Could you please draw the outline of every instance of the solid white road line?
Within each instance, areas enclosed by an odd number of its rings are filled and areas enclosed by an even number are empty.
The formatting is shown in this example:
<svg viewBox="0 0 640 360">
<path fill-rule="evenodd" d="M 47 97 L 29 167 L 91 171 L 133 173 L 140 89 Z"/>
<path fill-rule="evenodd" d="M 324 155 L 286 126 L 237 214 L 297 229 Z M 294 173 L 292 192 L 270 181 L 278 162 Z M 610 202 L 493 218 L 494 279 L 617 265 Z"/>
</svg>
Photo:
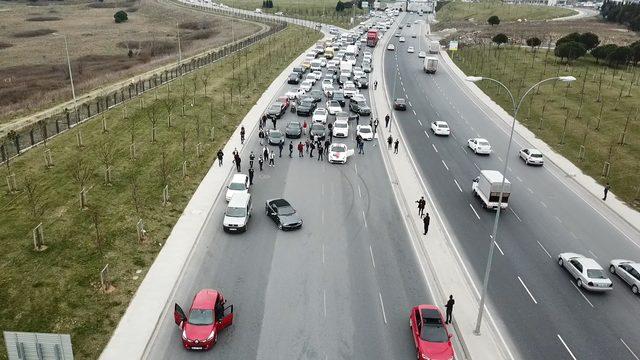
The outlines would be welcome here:
<svg viewBox="0 0 640 360">
<path fill-rule="evenodd" d="M 325 264 L 325 246 L 323 242 L 322 247 L 322 264 Z"/>
<path fill-rule="evenodd" d="M 375 262 L 373 254 L 371 244 L 370 247 L 370 252 L 372 264 L 374 268 L 376 267 L 375 264 Z"/>
<path fill-rule="evenodd" d="M 478 214 L 471 204 L 469 204 L 470 207 L 474 213 L 477 218 L 480 219 L 479 215 Z"/>
<path fill-rule="evenodd" d="M 567 345 L 559 334 L 557 334 L 557 336 L 569 354 L 573 360 L 577 360 L 576 358 L 571 351 Z"/>
<path fill-rule="evenodd" d="M 383 317 L 385 324 L 387 324 L 387 320 L 385 311 L 384 306 L 383 300 L 382 299 L 380 291 L 379 293 L 379 297 L 382 311 Z"/>
<path fill-rule="evenodd" d="M 443 161 L 445 160 L 441 160 L 442 162 L 442 163 L 447 170 L 448 172 L 449 170 L 449 169 L 445 162 Z"/>
<path fill-rule="evenodd" d="M 323 290 L 323 303 L 324 317 L 326 318 L 327 311 L 326 308 L 326 292 L 327 291 Z"/>
<path fill-rule="evenodd" d="M 591 307 L 594 308 L 594 306 L 586 297 L 579 288 L 575 285 L 573 281 L 570 280 L 570 282 L 573 286 Z"/>
<path fill-rule="evenodd" d="M 537 242 L 538 244 L 548 256 L 550 258 L 552 258 L 551 254 L 547 251 L 545 247 L 538 241 Z"/>
<path fill-rule="evenodd" d="M 363 210 L 362 213 L 364 222 L 364 226 L 367 227 L 366 216 Z"/>
<path fill-rule="evenodd" d="M 504 256 L 504 253 L 496 241 L 494 241 L 495 244 L 500 253 Z"/>
<path fill-rule="evenodd" d="M 522 221 L 521 219 L 514 210 L 510 207 L 509 209 L 511 210 L 511 211 L 516 217 L 521 223 Z"/>
<path fill-rule="evenodd" d="M 458 188 L 460 192 L 464 192 L 463 191 L 460 186 L 456 179 L 453 179 L 454 182 Z"/>
<path fill-rule="evenodd" d="M 432 146 L 436 153 L 438 152 L 438 151 L 434 144 L 432 144 Z"/>
<path fill-rule="evenodd" d="M 630 348 L 621 337 L 620 340 L 623 344 L 625 347 L 631 354 L 636 360 L 640 360 L 640 359 Z"/>
<path fill-rule="evenodd" d="M 358 183 L 358 189 L 359 197 L 362 198 L 362 195 L 360 186 Z"/>
<path fill-rule="evenodd" d="M 540 201 L 540 202 L 543 207 L 547 208 L 547 205 L 542 201 Z"/>
<path fill-rule="evenodd" d="M 537 302 L 536 300 L 528 288 L 520 277 L 519 275 L 518 278 L 518 279 L 524 288 L 531 298 L 534 303 L 537 304 Z"/>
</svg>

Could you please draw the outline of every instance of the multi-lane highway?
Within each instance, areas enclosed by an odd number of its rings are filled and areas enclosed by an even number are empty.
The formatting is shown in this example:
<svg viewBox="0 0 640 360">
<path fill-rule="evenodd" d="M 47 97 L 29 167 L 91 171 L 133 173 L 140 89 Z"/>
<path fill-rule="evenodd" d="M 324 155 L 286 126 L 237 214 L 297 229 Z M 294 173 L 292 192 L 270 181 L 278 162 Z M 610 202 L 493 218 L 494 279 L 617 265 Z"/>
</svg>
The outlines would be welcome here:
<svg viewBox="0 0 640 360">
<path fill-rule="evenodd" d="M 175 301 L 187 309 L 194 294 L 202 288 L 220 289 L 234 308 L 234 324 L 219 335 L 219 343 L 208 353 L 193 353 L 182 349 L 179 330 L 172 318 L 172 306 L 168 306 L 145 356 L 150 359 L 178 359 L 202 357 L 228 359 L 408 359 L 416 356 L 408 326 L 408 315 L 411 307 L 420 303 L 433 303 L 396 204 L 376 140 L 365 143 L 365 155 L 354 154 L 345 165 L 334 165 L 307 157 L 299 158 L 294 148 L 293 158 L 288 158 L 288 139 L 281 159 L 276 156 L 275 167 L 267 167 L 261 172 L 256 169 L 255 185 L 252 190 L 253 210 L 247 233 L 237 235 L 223 233 L 222 220 L 226 204 L 223 195 L 216 200 L 215 210 L 203 231 L 175 291 Z M 289 200 L 305 220 L 301 231 L 280 232 L 264 212 L 264 201 L 275 197 L 283 197 Z M 243 172 L 247 171 L 249 151 L 259 154 L 261 150 L 255 130 L 242 150 Z M 276 126 L 282 130 L 290 119 L 304 120 L 288 111 Z M 356 123 L 352 123 L 350 137 L 343 141 L 353 148 Z M 277 95 L 282 95 L 295 86 L 284 85 Z M 231 161 L 231 154 L 226 154 L 225 161 Z M 369 123 L 368 117 L 362 117 L 360 121 Z"/>
<path fill-rule="evenodd" d="M 510 157 L 510 166 L 507 176 L 513 183 L 509 209 L 501 218 L 489 289 L 489 303 L 504 325 L 520 353 L 526 358 L 565 359 L 637 359 L 640 354 L 640 301 L 620 279 L 613 275 L 614 289 L 609 293 L 593 294 L 577 288 L 571 277 L 557 265 L 557 253 L 570 251 L 592 257 L 607 270 L 610 259 L 618 258 L 640 261 L 640 236 L 631 226 L 611 216 L 599 200 L 588 195 L 549 162 L 543 168 L 526 166 L 517 157 L 517 150 L 528 146 L 526 140 L 516 134 L 511 154 L 505 155 L 508 138 L 507 125 L 491 116 L 475 103 L 441 59 L 438 71 L 435 75 L 424 74 L 417 51 L 426 49 L 426 37 L 411 38 L 411 34 L 420 32 L 415 20 L 425 18 L 410 14 L 403 18 L 403 23 L 411 22 L 413 26 L 399 30 L 407 41 L 401 44 L 395 36 L 389 41 L 397 46 L 395 51 L 386 51 L 384 64 L 388 97 L 404 97 L 410 102 L 406 112 L 395 111 L 395 117 L 423 177 L 428 184 L 453 236 L 465 255 L 477 283 L 481 281 L 486 261 L 494 213 L 483 210 L 470 191 L 472 179 L 477 176 L 480 169 L 502 170 L 506 156 Z M 467 140 L 474 137 L 487 138 L 495 151 L 489 156 L 477 156 L 466 147 Z M 448 137 L 436 137 L 429 130 L 429 123 L 436 120 L 447 121 L 453 133 Z M 415 46 L 416 53 L 407 53 L 407 46 Z M 394 80 L 394 71 L 400 74 Z"/>
</svg>

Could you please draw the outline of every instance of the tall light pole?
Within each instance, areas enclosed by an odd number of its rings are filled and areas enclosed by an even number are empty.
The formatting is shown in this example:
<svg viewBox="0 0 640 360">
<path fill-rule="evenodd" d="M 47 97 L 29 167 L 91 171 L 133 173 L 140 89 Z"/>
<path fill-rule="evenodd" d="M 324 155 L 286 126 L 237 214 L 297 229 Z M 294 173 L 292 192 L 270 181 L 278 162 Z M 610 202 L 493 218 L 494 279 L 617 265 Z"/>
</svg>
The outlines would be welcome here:
<svg viewBox="0 0 640 360">
<path fill-rule="evenodd" d="M 74 108 L 77 109 L 77 101 L 72 73 L 68 48 L 68 43 L 67 36 L 64 34 L 53 34 L 55 35 L 59 35 L 63 36 L 65 44 L 65 50 L 68 67 L 72 93 L 74 104 Z"/>
<path fill-rule="evenodd" d="M 497 232 L 501 209 L 504 185 L 506 178 L 506 174 L 508 169 L 509 157 L 515 126 L 517 114 L 524 99 L 531 91 L 543 83 L 550 81 L 559 80 L 565 82 L 572 82 L 577 79 L 572 76 L 562 76 L 549 78 L 538 82 L 529 88 L 522 96 L 517 103 L 512 93 L 504 84 L 497 80 L 490 78 L 474 76 L 467 76 L 466 80 L 472 82 L 477 82 L 483 80 L 493 81 L 506 90 L 512 102 L 513 110 L 513 117 L 508 145 L 505 157 L 505 162 L 502 174 L 501 188 L 500 190 L 497 209 L 492 232 L 487 263 L 486 265 L 480 302 L 474 334 L 480 335 L 480 330 L 487 290 L 492 261 L 493 254 L 497 238 Z"/>
<path fill-rule="evenodd" d="M 180 40 L 179 23 L 180 22 L 176 21 L 177 34 L 177 38 L 179 57 L 179 63 L 183 62 L 182 61 L 181 45 Z"/>
</svg>

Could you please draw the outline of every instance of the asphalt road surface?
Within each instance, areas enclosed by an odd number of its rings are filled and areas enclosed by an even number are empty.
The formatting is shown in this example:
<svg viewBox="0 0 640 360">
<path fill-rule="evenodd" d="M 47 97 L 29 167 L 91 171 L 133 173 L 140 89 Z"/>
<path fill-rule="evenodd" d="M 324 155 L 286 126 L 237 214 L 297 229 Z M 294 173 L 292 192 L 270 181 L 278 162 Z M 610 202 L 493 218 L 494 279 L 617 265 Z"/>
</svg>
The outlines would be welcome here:
<svg viewBox="0 0 640 360">
<path fill-rule="evenodd" d="M 276 156 L 275 167 L 265 166 L 263 173 L 256 169 L 252 191 L 253 210 L 247 233 L 237 235 L 223 233 L 222 220 L 226 204 L 222 193 L 184 271 L 182 279 L 176 286 L 175 301 L 187 310 L 195 293 L 202 288 L 219 289 L 234 307 L 234 324 L 220 334 L 218 344 L 209 352 L 199 353 L 183 350 L 180 339 L 181 333 L 172 318 L 173 304 L 168 304 L 167 312 L 160 322 L 153 342 L 148 345 L 147 359 L 183 359 L 206 358 L 233 359 L 409 359 L 416 356 L 408 326 L 408 315 L 411 307 L 420 303 L 434 303 L 427 290 L 405 227 L 397 206 L 376 140 L 366 143 L 364 156 L 356 154 L 344 165 L 334 165 L 306 156 L 300 159 L 295 148 L 293 158 L 288 158 L 288 139 L 281 158 Z M 287 198 L 304 218 L 304 226 L 298 231 L 283 232 L 264 214 L 264 201 L 277 197 Z M 256 131 L 247 141 L 242 153 L 242 171 L 247 172 L 249 150 L 260 152 Z M 288 111 L 277 125 L 282 131 L 290 119 L 303 119 Z M 354 147 L 355 124 L 351 123 L 350 138 L 343 140 L 350 148 Z M 282 95 L 294 86 L 284 85 L 278 95 Z M 231 161 L 232 154 L 225 154 L 225 161 Z M 368 117 L 361 118 L 368 123 Z"/>
<path fill-rule="evenodd" d="M 607 210 L 591 196 L 584 195 L 550 164 L 540 167 L 527 167 L 516 154 L 528 142 L 515 135 L 507 177 L 513 183 L 509 208 L 501 218 L 489 289 L 489 301 L 494 313 L 498 315 L 521 354 L 530 359 L 637 359 L 640 354 L 640 300 L 622 280 L 613 275 L 614 288 L 610 293 L 594 294 L 578 289 L 569 274 L 556 263 L 559 252 L 576 252 L 593 258 L 607 270 L 610 259 L 619 258 L 640 260 L 640 235 L 627 224 L 607 215 Z M 480 169 L 503 170 L 509 130 L 500 120 L 493 120 L 472 102 L 441 61 L 436 75 L 425 74 L 417 52 L 426 48 L 426 41 L 411 37 L 412 33 L 419 31 L 414 19 L 425 19 L 409 14 L 403 22 L 412 22 L 412 27 L 400 30 L 407 41 L 401 44 L 395 36 L 390 42 L 396 44 L 396 51 L 386 51 L 384 64 L 389 97 L 403 97 L 409 100 L 408 110 L 395 115 L 411 150 L 423 177 L 430 186 L 450 229 L 464 253 L 480 288 L 484 271 L 495 212 L 483 211 L 480 202 L 471 195 L 471 180 L 478 175 Z M 484 137 L 491 143 L 494 152 L 489 156 L 474 155 L 467 147 L 467 140 L 473 137 Z M 429 130 L 430 123 L 436 120 L 447 121 L 453 133 L 448 137 L 436 137 Z M 412 54 L 407 53 L 407 46 L 414 46 L 417 50 Z M 394 92 L 394 68 L 399 71 Z"/>
</svg>

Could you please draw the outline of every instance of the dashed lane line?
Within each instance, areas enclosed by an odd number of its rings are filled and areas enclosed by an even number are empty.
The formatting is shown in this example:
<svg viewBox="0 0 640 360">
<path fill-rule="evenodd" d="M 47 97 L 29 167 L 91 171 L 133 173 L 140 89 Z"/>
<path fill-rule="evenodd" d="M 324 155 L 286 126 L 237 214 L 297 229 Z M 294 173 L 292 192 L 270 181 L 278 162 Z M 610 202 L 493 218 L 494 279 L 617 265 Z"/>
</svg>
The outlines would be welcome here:
<svg viewBox="0 0 640 360">
<path fill-rule="evenodd" d="M 557 334 L 558 339 L 560 340 L 562 344 L 565 348 L 573 360 L 577 360 L 570 349 L 559 334 Z"/>
<path fill-rule="evenodd" d="M 520 222 L 522 222 L 521 218 L 518 215 L 513 209 L 514 208 L 509 207 L 511 208 L 509 208 L 511 211 L 516 217 Z"/>
<path fill-rule="evenodd" d="M 478 214 L 471 204 L 469 204 L 470 207 L 474 213 L 477 218 L 480 219 L 479 215 Z"/>
<path fill-rule="evenodd" d="M 573 286 L 579 293 L 588 304 L 593 308 L 594 308 L 594 306 L 586 297 L 579 288 L 575 285 L 573 281 L 570 280 L 570 282 Z"/>
<path fill-rule="evenodd" d="M 438 151 L 436 147 L 435 148 L 435 144 L 432 144 L 432 146 L 436 153 L 438 153 Z"/>
<path fill-rule="evenodd" d="M 420 121 L 422 120 L 417 119 L 419 120 L 417 120 L 421 127 L 422 126 L 423 126 L 422 122 Z M 426 134 L 426 131 L 425 132 Z"/>
<path fill-rule="evenodd" d="M 453 180 L 456 185 L 458 188 L 460 192 L 464 192 L 463 191 L 456 179 L 454 178 Z"/>
<path fill-rule="evenodd" d="M 381 294 L 379 291 L 379 298 L 381 306 L 382 313 L 383 315 L 384 323 L 387 324 L 387 320 L 385 311 L 384 306 L 384 305 Z"/>
<path fill-rule="evenodd" d="M 621 337 L 620 340 L 625 347 L 631 354 L 636 360 L 640 360 L 640 359 L 631 349 L 625 342 Z"/>
<path fill-rule="evenodd" d="M 538 303 L 528 288 L 520 277 L 521 276 L 518 276 L 518 280 L 519 280 L 521 284 L 529 295 L 532 300 L 535 304 L 539 304 Z"/>
<path fill-rule="evenodd" d="M 449 169 L 444 160 L 442 160 L 441 159 L 442 163 L 446 169 L 448 172 L 449 170 Z"/>
<path fill-rule="evenodd" d="M 363 210 L 362 212 L 364 223 L 365 228 L 367 227 L 366 216 Z"/>
<path fill-rule="evenodd" d="M 430 137 L 426 130 L 425 129 L 424 133 L 428 139 Z"/>
<path fill-rule="evenodd" d="M 599 257 L 597 255 L 590 250 L 587 251 L 592 255 L 593 255 L 593 257 L 597 259 Z"/>
<path fill-rule="evenodd" d="M 494 240 L 494 243 L 501 254 L 502 255 L 504 256 L 504 253 L 498 243 Z"/>
<path fill-rule="evenodd" d="M 417 114 L 416 112 L 413 108 L 412 111 L 415 117 Z"/>
<path fill-rule="evenodd" d="M 542 201 L 540 201 L 540 203 L 543 207 L 547 208 L 547 205 Z"/>
<path fill-rule="evenodd" d="M 362 198 L 361 188 L 359 184 L 358 185 L 358 189 L 359 197 Z"/>
<path fill-rule="evenodd" d="M 538 241 L 537 242 L 538 244 L 546 254 L 549 258 L 552 258 L 551 254 L 547 251 L 545 247 Z"/>
<path fill-rule="evenodd" d="M 369 246 L 370 250 L 370 254 L 373 267 L 375 269 L 376 267 L 374 258 L 371 245 Z"/>
</svg>

